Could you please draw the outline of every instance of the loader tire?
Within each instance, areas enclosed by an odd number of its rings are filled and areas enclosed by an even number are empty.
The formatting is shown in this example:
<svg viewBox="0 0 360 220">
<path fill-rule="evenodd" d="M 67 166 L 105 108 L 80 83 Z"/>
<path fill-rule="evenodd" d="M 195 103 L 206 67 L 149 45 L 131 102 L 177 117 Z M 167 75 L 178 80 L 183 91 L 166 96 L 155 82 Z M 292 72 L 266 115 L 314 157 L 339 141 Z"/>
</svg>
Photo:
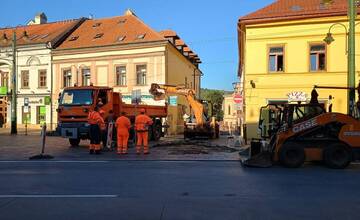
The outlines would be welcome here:
<svg viewBox="0 0 360 220">
<path fill-rule="evenodd" d="M 352 153 L 348 146 L 344 144 L 335 144 L 329 146 L 324 149 L 323 154 L 323 159 L 326 166 L 333 169 L 343 169 L 347 167 L 348 167 L 352 160 Z"/>
<path fill-rule="evenodd" d="M 304 163 L 305 159 L 305 153 L 304 149 L 301 145 L 295 144 L 284 144 L 282 148 L 280 149 L 279 158 L 281 164 L 286 167 L 291 168 L 297 168 L 301 167 Z"/>
</svg>

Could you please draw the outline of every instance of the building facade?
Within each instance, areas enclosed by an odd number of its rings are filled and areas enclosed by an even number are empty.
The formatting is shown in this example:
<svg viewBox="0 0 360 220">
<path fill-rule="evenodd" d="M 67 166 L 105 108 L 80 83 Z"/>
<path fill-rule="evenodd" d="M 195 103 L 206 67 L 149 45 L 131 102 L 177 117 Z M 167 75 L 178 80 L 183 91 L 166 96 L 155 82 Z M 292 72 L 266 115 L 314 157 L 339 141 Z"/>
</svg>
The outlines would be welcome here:
<svg viewBox="0 0 360 220">
<path fill-rule="evenodd" d="M 10 112 L 11 107 L 10 96 L 13 65 L 12 66 L 13 52 L 12 46 L 13 40 L 13 34 L 16 33 L 16 63 L 17 83 L 16 87 L 17 99 L 17 124 L 21 126 L 38 127 L 42 124 L 47 123 L 51 128 L 53 110 L 51 96 L 53 89 L 52 61 L 51 50 L 57 47 L 61 42 L 70 33 L 82 22 L 82 19 L 48 23 L 45 15 L 42 13 L 36 16 L 27 26 L 21 26 L 13 28 L 0 29 L 0 102 L 0 112 L 4 117 L 8 127 L 12 116 Z"/>
<path fill-rule="evenodd" d="M 347 0 L 328 1 L 328 3 L 321 3 L 324 1 L 302 0 L 289 1 L 285 0 L 279 0 L 260 10 L 240 18 L 238 25 L 239 35 L 239 49 L 240 53 L 239 74 L 243 79 L 245 96 L 245 122 L 247 129 L 247 138 L 257 137 L 257 128 L 260 107 L 275 103 L 285 103 L 293 101 L 309 101 L 313 85 L 334 86 L 347 86 L 347 35 L 344 26 L 348 29 L 347 6 Z M 332 103 L 335 112 L 347 113 L 348 99 L 346 90 L 325 90 L 318 90 L 319 100 L 327 106 Z M 335 41 L 330 44 L 325 44 L 324 39 L 329 31 L 333 34 Z M 359 82 L 360 60 L 356 59 L 357 70 L 356 82 Z M 356 54 L 360 54 L 360 48 L 357 41 Z M 359 27 L 356 31 L 356 38 L 360 37 Z"/>
<path fill-rule="evenodd" d="M 200 89 L 201 74 L 199 67 L 200 59 L 178 36 L 175 32 L 170 30 L 158 32 L 148 26 L 131 11 L 127 10 L 123 16 L 108 18 L 87 20 L 66 39 L 53 53 L 54 89 L 52 100 L 57 100 L 59 94 L 63 88 L 75 85 L 81 86 L 90 85 L 114 87 L 114 91 L 122 93 L 123 102 L 130 103 L 132 92 L 136 90 L 141 91 L 141 100 L 143 104 L 156 105 L 165 105 L 165 101 L 155 102 L 149 92 L 151 83 L 178 85 L 184 85 L 195 89 L 198 93 Z M 177 106 L 169 106 L 168 122 L 170 126 L 169 134 L 181 133 L 183 126 L 183 114 L 190 110 L 184 97 L 178 97 Z M 57 120 L 55 114 L 53 120 Z M 55 101 L 53 105 L 59 104 Z"/>
</svg>

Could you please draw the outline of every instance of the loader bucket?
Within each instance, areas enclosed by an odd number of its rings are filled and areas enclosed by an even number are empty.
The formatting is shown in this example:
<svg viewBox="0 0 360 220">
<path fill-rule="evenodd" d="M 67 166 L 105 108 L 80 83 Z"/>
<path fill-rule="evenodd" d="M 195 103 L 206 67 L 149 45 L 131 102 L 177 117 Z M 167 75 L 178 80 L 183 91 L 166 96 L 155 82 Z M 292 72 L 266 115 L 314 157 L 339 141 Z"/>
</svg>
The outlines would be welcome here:
<svg viewBox="0 0 360 220">
<path fill-rule="evenodd" d="M 249 149 L 247 155 L 241 154 L 240 155 L 240 160 L 243 166 L 247 167 L 251 167 L 266 168 L 270 167 L 273 165 L 272 160 L 272 153 L 261 148 L 261 143 L 258 141 L 252 141 Z"/>
</svg>

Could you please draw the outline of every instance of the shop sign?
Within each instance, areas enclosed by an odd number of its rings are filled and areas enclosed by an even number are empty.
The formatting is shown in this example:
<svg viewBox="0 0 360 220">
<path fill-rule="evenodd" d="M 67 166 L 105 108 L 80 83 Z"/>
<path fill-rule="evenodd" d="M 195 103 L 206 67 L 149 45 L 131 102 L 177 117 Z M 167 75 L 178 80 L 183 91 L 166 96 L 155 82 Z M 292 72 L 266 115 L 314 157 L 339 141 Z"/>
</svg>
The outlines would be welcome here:
<svg viewBox="0 0 360 220">
<path fill-rule="evenodd" d="M 291 92 L 287 94 L 288 98 L 288 102 L 303 102 L 307 101 L 307 94 L 305 92 L 295 91 L 293 92 Z"/>
<path fill-rule="evenodd" d="M 24 109 L 24 113 L 29 113 L 29 106 L 26 106 L 25 104 Z"/>
<path fill-rule="evenodd" d="M 4 95 L 2 96 L 7 95 L 8 88 L 4 86 L 2 87 L 0 87 L 0 95 Z"/>
<path fill-rule="evenodd" d="M 169 99 L 169 105 L 172 106 L 177 106 L 177 98 L 179 97 L 175 96 L 170 96 Z"/>
<path fill-rule="evenodd" d="M 51 103 L 51 97 L 50 96 L 46 96 L 44 99 L 44 104 L 46 105 L 50 105 Z"/>
</svg>

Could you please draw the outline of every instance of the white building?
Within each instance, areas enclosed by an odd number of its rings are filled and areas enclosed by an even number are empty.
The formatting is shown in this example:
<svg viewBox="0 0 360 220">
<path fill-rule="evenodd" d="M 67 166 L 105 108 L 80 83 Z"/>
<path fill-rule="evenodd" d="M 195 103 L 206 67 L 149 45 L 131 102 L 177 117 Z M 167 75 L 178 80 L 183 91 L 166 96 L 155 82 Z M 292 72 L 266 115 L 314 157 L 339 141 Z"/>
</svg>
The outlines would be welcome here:
<svg viewBox="0 0 360 220">
<path fill-rule="evenodd" d="M 13 49 L 12 50 L 13 37 L 14 31 L 16 34 L 16 45 L 17 70 L 16 68 L 17 78 L 17 124 L 22 125 L 27 124 L 31 127 L 36 127 L 44 123 L 50 124 L 53 123 L 51 115 L 53 114 L 55 107 L 51 107 L 52 105 L 51 95 L 53 90 L 52 57 L 51 51 L 55 48 L 85 20 L 80 19 L 50 23 L 47 23 L 46 14 L 40 13 L 26 26 L 20 26 L 13 28 L 8 28 L 0 29 L 0 112 L 6 119 L 6 126 L 10 126 L 11 117 L 10 108 L 11 110 L 10 95 L 11 89 Z"/>
</svg>

